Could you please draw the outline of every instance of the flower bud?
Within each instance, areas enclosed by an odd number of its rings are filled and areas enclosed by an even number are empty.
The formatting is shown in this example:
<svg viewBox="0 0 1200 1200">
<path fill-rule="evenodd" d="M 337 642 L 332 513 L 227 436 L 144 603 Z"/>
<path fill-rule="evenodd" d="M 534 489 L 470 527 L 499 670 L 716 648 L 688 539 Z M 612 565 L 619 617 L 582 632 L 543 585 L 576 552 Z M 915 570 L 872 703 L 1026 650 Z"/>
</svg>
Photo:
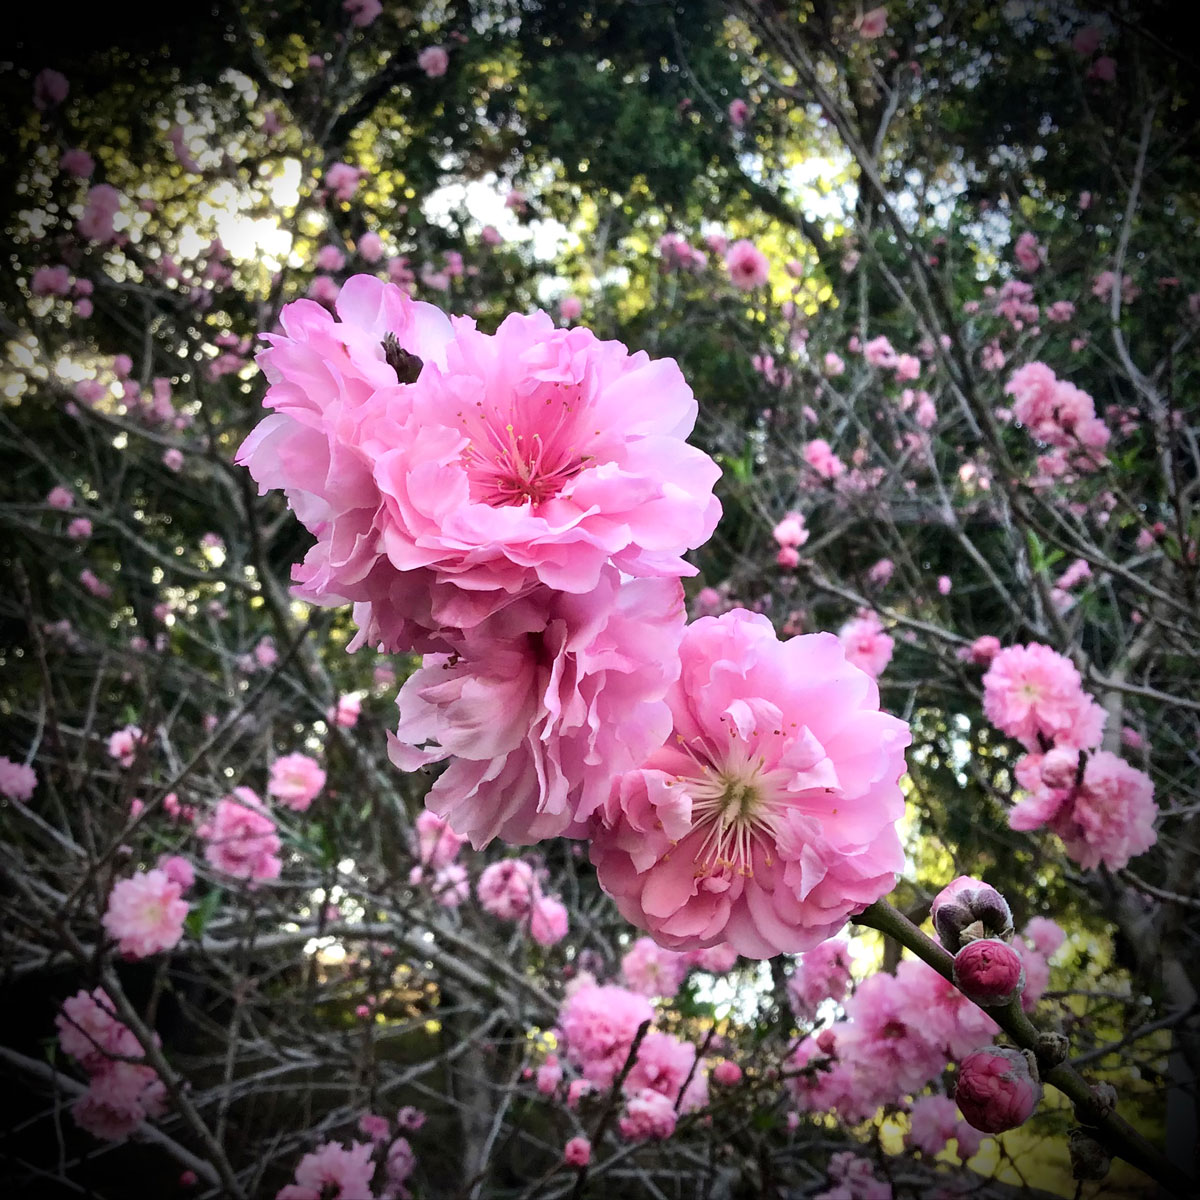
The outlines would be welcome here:
<svg viewBox="0 0 1200 1200">
<path fill-rule="evenodd" d="M 995 1134 L 1020 1126 L 1034 1113 L 1041 1099 L 1041 1087 L 1026 1057 L 1017 1049 L 990 1047 L 969 1055 L 961 1062 L 955 1092 L 955 1099 L 967 1123 L 982 1132 Z"/>
<path fill-rule="evenodd" d="M 1039 1063 L 1048 1068 L 1058 1065 L 1066 1060 L 1069 1050 L 1069 1039 L 1061 1033 L 1047 1031 L 1040 1034 L 1037 1041 L 1036 1056 Z"/>
<path fill-rule="evenodd" d="M 1013 933 L 1012 914 L 1007 903 L 998 891 L 985 883 L 962 875 L 940 891 L 933 901 L 931 915 L 939 940 L 951 953 L 955 953 L 969 942 L 981 938 L 991 938 L 1010 941 Z"/>
<path fill-rule="evenodd" d="M 1006 1004 L 1023 991 L 1025 980 L 1025 970 L 1020 956 L 1006 943 L 993 938 L 980 938 L 969 942 L 955 955 L 953 967 L 953 981 L 960 991 L 975 1003 L 985 1006 L 998 1006 Z"/>
</svg>

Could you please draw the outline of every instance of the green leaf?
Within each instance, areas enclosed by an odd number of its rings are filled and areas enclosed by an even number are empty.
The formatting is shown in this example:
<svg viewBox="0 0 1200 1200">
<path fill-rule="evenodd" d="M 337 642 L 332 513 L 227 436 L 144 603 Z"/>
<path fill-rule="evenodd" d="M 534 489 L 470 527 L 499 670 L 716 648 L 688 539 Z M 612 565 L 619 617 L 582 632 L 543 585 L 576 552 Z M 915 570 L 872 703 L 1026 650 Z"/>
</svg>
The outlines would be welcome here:
<svg viewBox="0 0 1200 1200">
<path fill-rule="evenodd" d="M 198 940 L 202 937 L 205 929 L 217 911 L 223 898 L 223 888 L 214 888 L 205 895 L 198 905 L 192 908 L 185 921 L 185 929 L 190 936 Z"/>
</svg>

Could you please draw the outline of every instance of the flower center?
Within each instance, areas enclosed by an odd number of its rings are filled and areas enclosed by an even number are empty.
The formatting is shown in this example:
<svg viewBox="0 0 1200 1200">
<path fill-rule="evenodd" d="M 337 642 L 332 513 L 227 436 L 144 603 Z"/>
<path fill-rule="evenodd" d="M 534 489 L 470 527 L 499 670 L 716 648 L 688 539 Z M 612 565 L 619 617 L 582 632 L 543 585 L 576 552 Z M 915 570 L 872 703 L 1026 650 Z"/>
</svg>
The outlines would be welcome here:
<svg viewBox="0 0 1200 1200">
<path fill-rule="evenodd" d="M 776 832 L 775 823 L 777 811 L 770 797 L 770 784 L 762 777 L 766 766 L 762 758 L 728 763 L 720 771 L 702 765 L 700 777 L 686 780 L 687 790 L 692 799 L 692 814 L 695 830 L 702 835 L 695 857 L 696 878 L 720 875 L 754 876 L 754 843 L 760 839 L 766 846 L 766 865 L 771 865 L 770 846 Z"/>
</svg>

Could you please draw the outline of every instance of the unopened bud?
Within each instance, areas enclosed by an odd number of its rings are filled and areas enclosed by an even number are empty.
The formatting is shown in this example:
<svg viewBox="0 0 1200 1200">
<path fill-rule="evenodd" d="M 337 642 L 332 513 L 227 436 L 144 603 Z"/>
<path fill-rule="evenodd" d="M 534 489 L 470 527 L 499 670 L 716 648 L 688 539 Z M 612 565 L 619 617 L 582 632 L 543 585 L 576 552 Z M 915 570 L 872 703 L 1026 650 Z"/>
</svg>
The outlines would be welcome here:
<svg viewBox="0 0 1200 1200">
<path fill-rule="evenodd" d="M 1039 1035 L 1036 1050 L 1036 1056 L 1040 1064 L 1046 1068 L 1051 1068 L 1065 1061 L 1069 1050 L 1069 1040 L 1065 1035 L 1055 1032 L 1044 1032 Z"/>
<path fill-rule="evenodd" d="M 954 1097 L 967 1123 L 985 1133 L 999 1133 L 1022 1125 L 1035 1111 L 1041 1099 L 1041 1088 L 1026 1056 L 1019 1050 L 1000 1047 L 990 1047 L 968 1055 L 960 1064 Z"/>
<path fill-rule="evenodd" d="M 987 938 L 1009 941 L 1013 934 L 1012 914 L 1008 904 L 996 889 L 971 877 L 961 876 L 945 887 L 934 899 L 931 913 L 934 926 L 940 941 L 953 955 L 970 941 Z"/>
<path fill-rule="evenodd" d="M 992 938 L 979 938 L 968 942 L 955 955 L 953 967 L 953 982 L 969 999 L 982 1006 L 1002 1006 L 1022 993 L 1025 983 L 1025 970 L 1020 956 L 1005 942 Z"/>
</svg>

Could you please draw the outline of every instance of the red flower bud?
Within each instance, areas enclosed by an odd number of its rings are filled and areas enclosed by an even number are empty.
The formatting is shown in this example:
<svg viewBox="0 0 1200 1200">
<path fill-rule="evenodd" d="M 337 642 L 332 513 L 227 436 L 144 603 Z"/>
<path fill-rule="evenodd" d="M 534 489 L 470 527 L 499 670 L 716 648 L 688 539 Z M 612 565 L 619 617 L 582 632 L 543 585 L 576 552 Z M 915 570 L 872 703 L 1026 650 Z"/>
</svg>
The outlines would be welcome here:
<svg viewBox="0 0 1200 1200">
<path fill-rule="evenodd" d="M 991 1047 L 968 1055 L 960 1065 L 954 1098 L 969 1125 L 983 1132 L 995 1134 L 1020 1126 L 1034 1113 L 1041 1099 L 1041 1087 L 1026 1057 L 1017 1049 Z"/>
<path fill-rule="evenodd" d="M 968 942 L 955 956 L 953 968 L 953 982 L 974 1003 L 986 1006 L 1004 1005 L 1024 990 L 1025 970 L 1020 956 L 1007 943 L 991 938 L 984 938 Z"/>
</svg>

